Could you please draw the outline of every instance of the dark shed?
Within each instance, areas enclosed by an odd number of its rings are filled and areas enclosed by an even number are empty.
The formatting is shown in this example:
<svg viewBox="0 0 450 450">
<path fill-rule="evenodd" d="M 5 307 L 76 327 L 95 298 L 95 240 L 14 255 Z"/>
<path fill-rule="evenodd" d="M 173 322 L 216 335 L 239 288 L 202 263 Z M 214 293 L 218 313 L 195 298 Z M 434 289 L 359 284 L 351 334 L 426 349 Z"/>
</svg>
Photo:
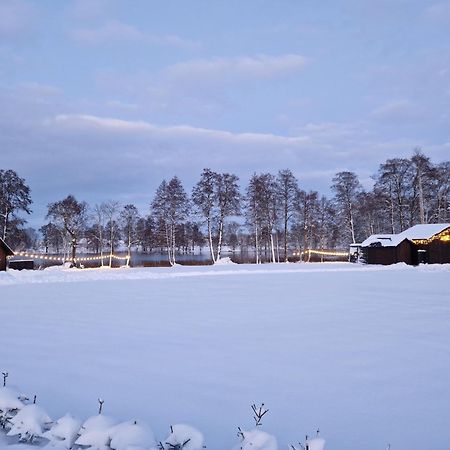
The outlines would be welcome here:
<svg viewBox="0 0 450 450">
<path fill-rule="evenodd" d="M 366 263 L 387 265 L 402 262 L 412 265 L 416 265 L 422 263 L 450 263 L 450 224 L 418 224 L 398 234 L 387 234 L 373 235 L 366 239 L 361 245 L 362 254 Z"/>
<path fill-rule="evenodd" d="M 7 257 L 12 255 L 13 257 L 14 253 L 6 243 L 0 237 L 0 271 L 4 271 L 6 270 L 7 262 Z"/>
</svg>

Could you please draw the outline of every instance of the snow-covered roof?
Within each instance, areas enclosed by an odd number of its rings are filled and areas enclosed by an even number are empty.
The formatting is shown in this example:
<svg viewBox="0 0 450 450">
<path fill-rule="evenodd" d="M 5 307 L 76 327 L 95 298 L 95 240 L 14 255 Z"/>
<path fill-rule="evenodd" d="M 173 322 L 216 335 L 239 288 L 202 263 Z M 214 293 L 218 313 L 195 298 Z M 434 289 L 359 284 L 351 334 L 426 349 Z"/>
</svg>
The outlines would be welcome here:
<svg viewBox="0 0 450 450">
<path fill-rule="evenodd" d="M 3 247 L 4 250 L 6 254 L 7 255 L 11 256 L 15 254 L 14 253 L 10 247 L 0 238 L 0 246 Z"/>
<path fill-rule="evenodd" d="M 372 235 L 362 242 L 361 247 L 367 247 L 374 243 L 379 242 L 382 247 L 394 247 L 400 244 L 404 239 L 413 240 L 428 239 L 435 235 L 440 233 L 450 227 L 450 222 L 445 224 L 418 224 L 398 234 L 376 234 Z"/>
</svg>

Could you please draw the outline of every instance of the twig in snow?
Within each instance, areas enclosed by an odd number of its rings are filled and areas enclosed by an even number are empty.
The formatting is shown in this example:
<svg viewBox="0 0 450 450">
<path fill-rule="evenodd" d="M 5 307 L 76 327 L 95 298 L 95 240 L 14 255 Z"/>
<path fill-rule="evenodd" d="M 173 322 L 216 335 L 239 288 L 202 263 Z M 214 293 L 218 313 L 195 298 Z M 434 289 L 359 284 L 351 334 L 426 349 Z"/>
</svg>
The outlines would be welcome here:
<svg viewBox="0 0 450 450">
<path fill-rule="evenodd" d="M 100 398 L 98 398 L 99 408 L 98 414 L 101 414 L 102 413 L 103 403 L 104 405 L 104 400 Z"/>
<path fill-rule="evenodd" d="M 261 406 L 258 407 L 254 404 L 251 406 L 254 413 L 254 417 L 253 417 L 255 421 L 255 425 L 256 427 L 261 425 L 261 421 L 263 417 L 269 410 L 264 408 L 264 403 L 262 403 Z"/>
<path fill-rule="evenodd" d="M 9 375 L 8 372 L 2 372 L 3 378 L 3 387 L 7 386 L 6 385 L 6 380 Z"/>
</svg>

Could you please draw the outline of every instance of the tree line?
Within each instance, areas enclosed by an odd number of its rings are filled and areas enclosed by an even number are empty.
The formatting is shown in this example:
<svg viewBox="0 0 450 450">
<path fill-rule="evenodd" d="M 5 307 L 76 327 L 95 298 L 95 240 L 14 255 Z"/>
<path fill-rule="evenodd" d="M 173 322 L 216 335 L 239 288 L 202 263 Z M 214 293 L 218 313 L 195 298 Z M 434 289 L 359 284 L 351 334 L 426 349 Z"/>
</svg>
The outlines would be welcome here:
<svg viewBox="0 0 450 450">
<path fill-rule="evenodd" d="M 135 249 L 143 252 L 164 251 L 171 265 L 175 264 L 177 254 L 206 248 L 213 263 L 221 258 L 224 247 L 234 250 L 251 251 L 255 261 L 287 261 L 292 250 L 348 248 L 349 243 L 358 242 L 375 233 L 397 233 L 417 223 L 450 223 L 450 161 L 434 164 L 420 149 L 416 149 L 410 158 L 391 158 L 381 164 L 373 177 L 373 187 L 369 191 L 363 188 L 356 173 L 348 171 L 337 172 L 332 180 L 330 198 L 312 190 L 304 190 L 291 170 L 284 169 L 275 174 L 267 173 L 253 174 L 245 189 L 241 189 L 238 177 L 233 174 L 216 172 L 206 167 L 189 195 L 177 175 L 160 183 L 150 203 L 149 213 L 142 215 L 134 204 L 121 205 L 116 201 L 109 201 L 89 207 L 86 202 L 79 201 L 72 195 L 49 204 L 46 217 L 48 222 L 39 229 L 40 239 L 35 230 L 26 227 L 21 212 L 30 213 L 31 202 L 30 190 L 25 181 L 12 170 L 0 170 L 0 207 L 1 235 L 14 249 L 40 246 L 47 252 L 68 252 L 73 259 L 81 245 L 86 251 L 112 255 L 119 245 L 126 248 L 129 255 Z"/>
</svg>

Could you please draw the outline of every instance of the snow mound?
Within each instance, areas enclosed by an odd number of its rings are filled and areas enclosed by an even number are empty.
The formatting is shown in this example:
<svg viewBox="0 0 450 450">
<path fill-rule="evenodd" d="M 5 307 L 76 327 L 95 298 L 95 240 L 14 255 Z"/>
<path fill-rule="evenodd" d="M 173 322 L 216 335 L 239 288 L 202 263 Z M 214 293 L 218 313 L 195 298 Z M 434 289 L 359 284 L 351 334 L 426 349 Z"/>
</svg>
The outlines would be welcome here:
<svg viewBox="0 0 450 450">
<path fill-rule="evenodd" d="M 67 414 L 56 421 L 52 428 L 43 434 L 43 438 L 44 437 L 50 441 L 48 445 L 50 447 L 54 447 L 70 449 L 76 441 L 81 425 L 81 421 L 73 417 L 69 414 Z"/>
<path fill-rule="evenodd" d="M 321 438 L 317 437 L 307 441 L 307 446 L 309 450 L 324 450 L 325 446 L 325 440 Z"/>
<path fill-rule="evenodd" d="M 226 258 L 221 258 L 213 264 L 216 265 L 230 265 L 237 264 L 233 262 L 230 257 L 224 257 Z"/>
<path fill-rule="evenodd" d="M 241 443 L 240 443 L 233 448 L 233 450 L 278 450 L 277 442 L 275 437 L 265 432 L 256 429 L 248 431 L 243 431 L 242 434 L 243 435 Z"/>
<path fill-rule="evenodd" d="M 82 426 L 79 432 L 79 436 L 75 442 L 75 444 L 94 450 L 105 450 L 109 447 L 110 439 L 111 441 L 110 432 L 111 428 L 116 424 L 116 421 L 110 417 L 99 414 L 88 419 Z"/>
<path fill-rule="evenodd" d="M 111 428 L 110 433 L 111 440 L 110 444 L 111 450 L 129 450 L 130 448 L 137 449 L 147 449 L 154 448 L 156 443 L 152 432 L 146 425 L 138 424 L 135 420 L 134 422 L 127 422 L 121 423 Z"/>
<path fill-rule="evenodd" d="M 10 419 L 11 427 L 7 434 L 9 436 L 19 436 L 20 441 L 27 442 L 32 442 L 37 437 L 41 437 L 50 427 L 52 420 L 42 408 L 34 403 L 23 407 L 15 416 Z"/>
<path fill-rule="evenodd" d="M 10 411 L 21 409 L 24 405 L 19 399 L 19 394 L 12 389 L 5 387 L 0 388 L 0 410 L 2 413 L 6 413 Z"/>
<path fill-rule="evenodd" d="M 170 434 L 166 439 L 163 444 L 165 449 L 181 448 L 184 450 L 201 450 L 204 445 L 204 438 L 201 432 L 194 428 L 190 426 L 183 424 L 172 425 Z"/>
</svg>

